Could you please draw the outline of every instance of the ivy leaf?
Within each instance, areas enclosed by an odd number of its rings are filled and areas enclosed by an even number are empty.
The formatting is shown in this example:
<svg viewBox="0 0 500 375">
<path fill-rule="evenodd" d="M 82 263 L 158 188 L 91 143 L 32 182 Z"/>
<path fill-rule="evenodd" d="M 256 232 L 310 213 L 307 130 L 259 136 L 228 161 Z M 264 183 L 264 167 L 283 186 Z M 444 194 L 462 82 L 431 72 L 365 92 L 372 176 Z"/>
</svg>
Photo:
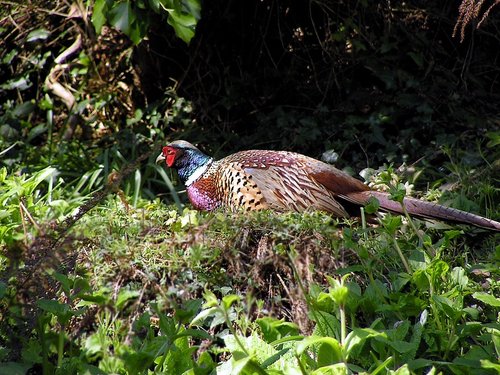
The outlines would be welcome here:
<svg viewBox="0 0 500 375">
<path fill-rule="evenodd" d="M 201 6 L 199 0 L 174 0 L 166 2 L 168 3 L 165 9 L 169 15 L 167 23 L 173 27 L 175 32 L 178 37 L 188 44 L 193 37 L 194 36 L 197 23 L 201 16 L 200 14 Z"/>
<path fill-rule="evenodd" d="M 131 32 L 132 28 L 132 24 L 136 18 L 133 12 L 129 1 L 116 4 L 110 11 L 109 14 L 109 21 L 112 26 L 129 36 Z"/>
<path fill-rule="evenodd" d="M 92 22 L 97 33 L 99 34 L 101 31 L 102 27 L 106 22 L 106 16 L 109 11 L 109 7 L 108 0 L 95 0 L 95 1 L 92 14 Z"/>
</svg>

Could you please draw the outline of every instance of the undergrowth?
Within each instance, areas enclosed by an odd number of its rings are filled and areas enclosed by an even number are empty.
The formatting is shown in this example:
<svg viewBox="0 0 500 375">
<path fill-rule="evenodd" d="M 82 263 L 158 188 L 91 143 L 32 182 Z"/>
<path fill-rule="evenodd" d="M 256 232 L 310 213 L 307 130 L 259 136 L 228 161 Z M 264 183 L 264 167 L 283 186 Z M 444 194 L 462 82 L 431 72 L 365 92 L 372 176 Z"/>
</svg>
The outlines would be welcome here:
<svg viewBox="0 0 500 375">
<path fill-rule="evenodd" d="M 416 373 L 464 373 L 493 374 L 498 371 L 499 339 L 500 250 L 493 235 L 485 231 L 456 226 L 444 230 L 433 228 L 433 224 L 412 219 L 412 226 L 399 216 L 386 215 L 378 225 L 364 226 L 355 221 L 339 221 L 323 213 L 281 214 L 261 212 L 248 215 L 219 212 L 207 214 L 165 206 L 158 201 L 139 200 L 134 208 L 116 194 L 81 218 L 58 251 L 61 256 L 46 254 L 43 262 L 32 262 L 38 255 L 11 245 L 2 258 L 3 277 L 0 287 L 2 325 L 0 329 L 2 374 L 30 371 L 40 373 L 136 374 L 140 373 L 231 374 L 269 373 L 273 374 Z"/>
</svg>

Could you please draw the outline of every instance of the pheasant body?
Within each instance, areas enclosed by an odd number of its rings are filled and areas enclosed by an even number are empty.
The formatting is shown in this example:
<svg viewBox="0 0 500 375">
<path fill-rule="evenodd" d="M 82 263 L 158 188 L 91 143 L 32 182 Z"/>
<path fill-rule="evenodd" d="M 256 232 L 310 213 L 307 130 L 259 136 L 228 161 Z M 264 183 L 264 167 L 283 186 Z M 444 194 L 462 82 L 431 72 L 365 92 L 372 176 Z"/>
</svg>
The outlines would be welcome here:
<svg viewBox="0 0 500 375">
<path fill-rule="evenodd" d="M 351 209 L 367 204 L 373 197 L 378 200 L 381 208 L 392 212 L 404 213 L 400 203 L 390 200 L 388 193 L 371 190 L 367 185 L 330 165 L 300 154 L 284 151 L 252 150 L 239 152 L 216 161 L 204 154 L 190 143 L 183 141 L 175 141 L 166 146 L 157 160 L 165 160 L 168 167 L 177 168 L 181 180 L 186 186 L 188 198 L 196 209 L 209 211 L 221 208 L 228 208 L 232 210 L 252 210 L 271 209 L 277 211 L 294 211 L 319 210 L 328 212 L 337 217 L 347 217 L 356 212 Z M 448 207 L 412 198 L 404 198 L 404 204 L 407 212 L 412 215 L 456 221 L 496 230 L 500 230 L 500 223 L 480 216 Z"/>
</svg>

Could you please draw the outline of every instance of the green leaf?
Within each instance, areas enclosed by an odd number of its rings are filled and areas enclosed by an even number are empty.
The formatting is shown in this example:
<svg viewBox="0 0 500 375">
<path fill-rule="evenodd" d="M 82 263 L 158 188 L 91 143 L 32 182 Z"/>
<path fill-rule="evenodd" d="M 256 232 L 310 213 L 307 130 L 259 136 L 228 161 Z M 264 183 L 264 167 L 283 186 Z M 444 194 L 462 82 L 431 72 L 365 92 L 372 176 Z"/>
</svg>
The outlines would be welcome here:
<svg viewBox="0 0 500 375">
<path fill-rule="evenodd" d="M 36 108 L 36 104 L 32 101 L 26 101 L 16 106 L 12 112 L 12 113 L 15 117 L 22 118 L 26 118 L 33 113 Z"/>
<path fill-rule="evenodd" d="M 130 1 L 127 1 L 116 4 L 109 12 L 108 15 L 108 19 L 111 25 L 125 34 L 136 44 L 138 44 L 142 38 L 144 34 L 142 31 L 140 26 L 145 24 L 148 20 L 144 17 L 142 17 L 139 22 L 136 12 L 132 8 Z"/>
<path fill-rule="evenodd" d="M 0 367 L 0 375 L 25 375 L 28 371 L 33 365 L 29 363 L 5 362 L 7 363 L 2 363 Z"/>
<path fill-rule="evenodd" d="M 363 344 L 367 339 L 375 337 L 380 337 L 387 338 L 387 335 L 384 333 L 378 332 L 373 329 L 369 328 L 355 328 L 347 335 L 345 344 L 344 351 L 346 358 L 347 359 L 352 350 L 356 347 Z"/>
<path fill-rule="evenodd" d="M 490 360 L 480 360 L 481 368 L 491 369 L 496 370 L 497 373 L 500 373 L 500 364 L 491 362 Z"/>
<path fill-rule="evenodd" d="M 463 312 L 462 312 L 461 308 L 459 309 L 454 306 L 452 301 L 448 298 L 443 296 L 436 295 L 432 295 L 431 299 L 435 304 L 441 312 L 442 312 L 447 316 L 452 319 L 457 319 L 461 317 Z"/>
<path fill-rule="evenodd" d="M 102 28 L 106 22 L 108 10 L 109 10 L 108 0 L 95 0 L 92 13 L 92 22 L 97 33 L 100 34 Z"/>
<path fill-rule="evenodd" d="M 100 305 L 104 305 L 108 300 L 108 298 L 103 295 L 97 294 L 78 294 L 76 297 L 80 298 L 81 300 L 78 304 L 79 308 L 80 306 L 93 305 L 95 304 Z"/>
<path fill-rule="evenodd" d="M 311 371 L 311 375 L 346 375 L 350 373 L 349 369 L 345 363 L 337 363 L 332 365 L 321 367 L 312 372 Z"/>
<path fill-rule="evenodd" d="M 480 301 L 493 307 L 500 307 L 500 298 L 497 298 L 492 295 L 482 292 L 477 292 L 472 295 L 475 299 L 481 300 Z"/>
<path fill-rule="evenodd" d="M 212 315 L 217 313 L 220 310 L 216 307 L 212 307 L 201 311 L 201 312 L 194 317 L 190 325 L 191 326 L 199 325 L 201 323 L 208 317 Z"/>
<path fill-rule="evenodd" d="M 48 129 L 47 125 L 45 123 L 41 123 L 31 129 L 30 130 L 27 138 L 27 142 L 31 142 L 31 141 L 47 131 Z"/>
<path fill-rule="evenodd" d="M 141 292 L 134 290 L 122 289 L 119 293 L 116 300 L 116 307 L 121 310 L 124 306 L 127 301 L 134 298 L 139 296 Z"/>
<path fill-rule="evenodd" d="M 194 30 L 196 23 L 194 19 L 195 18 L 191 18 L 190 22 L 186 22 L 189 16 L 183 16 L 178 14 L 174 12 L 169 12 L 168 24 L 172 26 L 177 36 L 181 39 L 188 44 L 194 36 Z"/>
<path fill-rule="evenodd" d="M 271 343 L 277 340 L 287 336 L 294 335 L 298 335 L 298 328 L 296 324 L 284 321 L 284 319 L 277 319 L 273 317 L 264 317 L 256 320 L 256 322 L 259 326 L 261 330 L 263 338 L 266 342 Z"/>
<path fill-rule="evenodd" d="M 0 85 L 0 89 L 5 90 L 11 90 L 16 89 L 22 91 L 27 89 L 31 87 L 32 83 L 29 81 L 29 77 L 18 77 L 10 80 Z"/>
<path fill-rule="evenodd" d="M 214 337 L 204 331 L 197 329 L 186 329 L 181 332 L 173 337 L 173 339 L 176 339 L 182 337 L 193 337 L 205 340 L 214 340 Z"/>
<path fill-rule="evenodd" d="M 493 148 L 498 146 L 499 144 L 500 146 L 500 132 L 487 132 L 486 135 L 490 140 L 488 141 L 487 146 L 489 148 Z"/>
<path fill-rule="evenodd" d="M 296 349 L 296 354 L 299 356 L 303 354 L 309 347 L 315 345 L 319 345 L 318 354 L 318 366 L 323 366 L 331 364 L 338 363 L 342 361 L 342 349 L 340 343 L 336 339 L 329 337 L 310 336 L 306 338 L 301 342 L 297 344 Z"/>
<path fill-rule="evenodd" d="M 73 314 L 69 305 L 58 301 L 45 299 L 37 300 L 37 306 L 43 310 L 56 316 L 61 323 L 62 324 L 66 324 L 69 320 Z"/>
<path fill-rule="evenodd" d="M 5 180 L 7 176 L 7 169 L 5 167 L 1 167 L 3 168 L 0 168 L 0 183 L 3 183 Z M 3 152 L 3 150 L 1 154 L 0 152 L 0 156 L 1 156 Z M 12 146 L 8 148 L 12 148 Z"/>
<path fill-rule="evenodd" d="M 492 328 L 491 328 L 487 330 L 490 332 L 491 332 L 492 341 L 495 349 L 496 355 L 499 359 L 500 357 L 500 330 Z"/>
<path fill-rule="evenodd" d="M 266 371 L 255 361 L 250 357 L 245 357 L 234 361 L 231 374 L 237 375 L 240 374 L 248 374 L 246 373 L 254 374 L 254 373 L 262 375 L 267 375 Z"/>
<path fill-rule="evenodd" d="M 465 270 L 461 267 L 454 267 L 451 273 L 451 277 L 455 284 L 459 286 L 460 290 L 464 290 L 468 284 L 469 280 L 465 273 Z"/>
<path fill-rule="evenodd" d="M 41 41 L 47 39 L 50 34 L 50 32 L 45 29 L 41 28 L 43 29 L 38 29 L 31 31 L 28 35 L 26 40 L 27 42 L 31 42 L 41 40 Z"/>
<path fill-rule="evenodd" d="M 61 288 L 62 288 L 67 297 L 70 297 L 70 291 L 72 287 L 73 283 L 73 281 L 67 276 L 63 274 L 55 272 L 52 276 L 61 284 Z"/>
<path fill-rule="evenodd" d="M 239 301 L 240 299 L 240 297 L 236 295 L 228 295 L 224 297 L 223 296 L 222 303 L 223 301 L 223 305 L 226 310 L 230 308 L 232 304 Z"/>
<path fill-rule="evenodd" d="M 373 214 L 377 212 L 379 210 L 380 204 L 379 200 L 374 197 L 370 197 L 368 203 L 364 206 L 366 214 Z"/>
<path fill-rule="evenodd" d="M 201 16 L 201 5 L 200 0 L 183 0 L 182 3 L 187 12 L 193 16 L 196 20 L 200 20 Z"/>
<path fill-rule="evenodd" d="M 400 183 L 399 183 L 395 186 L 391 186 L 390 190 L 389 191 L 390 195 L 390 199 L 400 203 L 402 203 L 404 198 L 406 194 L 406 188 L 404 184 Z"/>
<path fill-rule="evenodd" d="M 420 358 L 418 359 L 408 361 L 408 366 L 411 371 L 414 371 L 422 368 L 427 367 L 432 365 L 432 361 L 427 359 Z"/>
<path fill-rule="evenodd" d="M 95 333 L 86 338 L 84 345 L 85 350 L 86 352 L 86 356 L 91 357 L 96 354 L 104 350 L 103 344 L 104 344 L 99 334 Z"/>
<path fill-rule="evenodd" d="M 165 8 L 169 15 L 167 22 L 173 27 L 175 32 L 178 37 L 188 44 L 193 37 L 194 36 L 197 23 L 201 15 L 201 6 L 199 0 L 174 0 L 169 2 L 168 7 Z"/>
<path fill-rule="evenodd" d="M 12 49 L 10 52 L 6 53 L 2 60 L 2 63 L 6 65 L 10 65 L 14 59 L 18 54 L 18 52 L 16 49 Z"/>
<path fill-rule="evenodd" d="M 131 34 L 130 33 L 131 27 L 132 22 L 135 20 L 135 16 L 132 12 L 131 5 L 129 1 L 125 1 L 116 4 L 109 12 L 109 21 L 112 26 L 121 31 L 127 35 Z"/>
<path fill-rule="evenodd" d="M 22 352 L 22 357 L 24 361 L 34 363 L 42 363 L 42 359 L 41 355 L 42 349 L 41 345 L 39 341 L 32 340 L 31 339 L 23 349 Z"/>
<path fill-rule="evenodd" d="M 387 229 L 387 230 L 390 235 L 394 235 L 399 228 L 401 228 L 402 223 L 402 219 L 401 216 L 395 216 L 388 214 L 382 219 L 382 223 L 385 229 Z"/>
</svg>

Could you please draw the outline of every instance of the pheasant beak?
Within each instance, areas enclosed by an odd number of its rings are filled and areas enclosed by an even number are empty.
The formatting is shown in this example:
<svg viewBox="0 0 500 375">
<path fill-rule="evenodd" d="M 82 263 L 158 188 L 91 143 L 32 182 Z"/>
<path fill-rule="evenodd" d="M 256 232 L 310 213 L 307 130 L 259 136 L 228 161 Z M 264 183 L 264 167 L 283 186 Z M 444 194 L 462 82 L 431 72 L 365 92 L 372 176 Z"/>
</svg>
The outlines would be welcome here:
<svg viewBox="0 0 500 375">
<path fill-rule="evenodd" d="M 164 162 L 165 162 L 165 155 L 164 157 L 163 153 L 160 153 L 156 159 L 156 162 L 154 163 L 158 164 Z"/>
</svg>

